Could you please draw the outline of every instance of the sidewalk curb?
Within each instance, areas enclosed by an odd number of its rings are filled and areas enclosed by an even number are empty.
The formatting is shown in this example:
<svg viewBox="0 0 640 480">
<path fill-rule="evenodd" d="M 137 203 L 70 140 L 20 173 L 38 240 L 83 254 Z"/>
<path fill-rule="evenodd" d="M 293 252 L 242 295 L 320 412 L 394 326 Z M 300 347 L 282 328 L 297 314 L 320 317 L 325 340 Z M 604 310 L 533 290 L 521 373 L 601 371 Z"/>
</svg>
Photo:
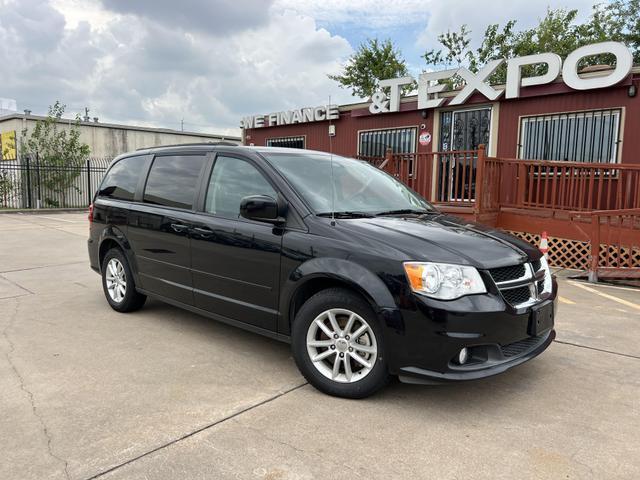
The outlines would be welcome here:
<svg viewBox="0 0 640 480">
<path fill-rule="evenodd" d="M 79 207 L 75 208 L 53 208 L 31 209 L 22 209 L 4 210 L 0 209 L 0 214 L 49 214 L 60 213 L 83 212 L 88 212 L 88 207 Z"/>
</svg>

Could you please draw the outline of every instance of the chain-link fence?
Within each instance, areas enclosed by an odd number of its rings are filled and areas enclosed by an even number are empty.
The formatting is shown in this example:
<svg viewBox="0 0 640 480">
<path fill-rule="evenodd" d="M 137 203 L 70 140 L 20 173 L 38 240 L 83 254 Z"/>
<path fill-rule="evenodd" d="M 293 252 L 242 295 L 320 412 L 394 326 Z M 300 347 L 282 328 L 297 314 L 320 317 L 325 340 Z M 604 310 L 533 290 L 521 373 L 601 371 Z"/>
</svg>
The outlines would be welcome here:
<svg viewBox="0 0 640 480">
<path fill-rule="evenodd" d="M 79 166 L 62 166 L 45 164 L 32 157 L 26 156 L 15 160 L 0 162 L 0 209 L 72 208 L 85 207 L 91 203 L 92 196 L 100 183 L 112 159 L 108 158 L 91 158 Z"/>
</svg>

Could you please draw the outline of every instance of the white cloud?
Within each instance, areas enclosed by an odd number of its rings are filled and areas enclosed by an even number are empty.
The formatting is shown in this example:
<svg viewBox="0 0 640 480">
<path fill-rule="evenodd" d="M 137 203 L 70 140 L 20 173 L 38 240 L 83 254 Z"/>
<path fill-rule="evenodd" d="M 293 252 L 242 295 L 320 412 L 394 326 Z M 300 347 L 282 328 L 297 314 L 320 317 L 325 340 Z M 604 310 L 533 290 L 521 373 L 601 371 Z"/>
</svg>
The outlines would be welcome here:
<svg viewBox="0 0 640 480">
<path fill-rule="evenodd" d="M 166 15 L 151 16 L 123 11 L 114 13 L 93 3 L 91 8 L 81 9 L 76 0 L 24 0 L 14 1 L 0 0 L 0 65 L 12 65 L 12 69 L 4 70 L 0 96 L 18 99 L 19 107 L 41 112 L 57 98 L 68 105 L 70 114 L 82 110 L 85 105 L 102 120 L 179 128 L 183 118 L 187 129 L 239 133 L 237 126 L 242 115 L 281 110 L 288 107 L 325 103 L 329 93 L 338 101 L 348 101 L 350 95 L 327 77 L 327 73 L 338 72 L 341 63 L 353 50 L 346 40 L 318 27 L 314 19 L 291 11 L 269 9 L 266 18 L 239 25 L 230 33 L 228 24 L 223 36 L 213 20 L 209 29 L 200 18 L 197 28 L 189 28 L 189 18 L 210 14 L 212 6 L 183 15 L 179 28 L 168 28 Z"/>
<path fill-rule="evenodd" d="M 428 15 L 429 11 L 424 0 L 307 0 L 303 1 L 297 0 L 275 0 L 274 8 L 284 10 L 291 10 L 313 18 L 319 22 L 330 24 L 354 24 L 360 27 L 387 28 L 403 26 L 424 21 Z M 376 32 L 372 30 L 372 36 L 376 37 Z"/>
<path fill-rule="evenodd" d="M 410 0 L 196 0 L 182 4 L 167 0 L 126 1 L 122 0 L 0 0 L 0 63 L 3 67 L 0 97 L 16 98 L 20 109 L 28 108 L 41 113 L 57 99 L 69 105 L 69 113 L 81 112 L 87 105 L 101 120 L 179 128 L 183 118 L 187 129 L 238 133 L 237 125 L 242 116 L 324 103 L 330 94 L 336 103 L 353 101 L 351 94 L 326 77 L 328 73 L 336 73 L 353 50 L 347 39 L 330 31 L 341 31 L 356 43 L 358 35 L 383 36 L 395 32 L 405 43 L 400 45 L 410 61 L 417 62 L 421 49 L 431 46 L 439 33 L 468 24 L 478 41 L 487 24 L 517 18 L 519 27 L 531 26 L 545 13 L 546 3 L 499 0 L 481 5 L 474 1 Z M 583 19 L 589 15 L 593 0 L 550 0 L 551 7 L 579 8 Z M 420 68 L 412 63 L 412 71 Z"/>
</svg>

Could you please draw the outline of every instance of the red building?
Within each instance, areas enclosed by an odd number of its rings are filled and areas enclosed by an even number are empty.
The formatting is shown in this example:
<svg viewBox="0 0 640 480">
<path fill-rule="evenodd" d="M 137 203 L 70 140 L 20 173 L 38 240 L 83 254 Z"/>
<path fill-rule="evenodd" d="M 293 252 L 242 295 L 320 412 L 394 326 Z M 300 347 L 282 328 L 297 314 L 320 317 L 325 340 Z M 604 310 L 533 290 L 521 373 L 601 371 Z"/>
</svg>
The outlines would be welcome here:
<svg viewBox="0 0 640 480">
<path fill-rule="evenodd" d="M 624 270 L 624 275 L 639 274 L 640 268 L 640 99 L 637 93 L 640 86 L 640 67 L 633 67 L 618 83 L 602 88 L 576 90 L 565 84 L 561 78 L 544 84 L 520 87 L 518 98 L 506 99 L 504 95 L 493 101 L 477 91 L 459 105 L 450 105 L 460 90 L 440 93 L 442 104 L 436 108 L 419 108 L 417 95 L 401 98 L 398 111 L 372 114 L 371 102 L 339 106 L 333 113 L 319 109 L 314 121 L 292 123 L 312 119 L 311 110 L 295 112 L 292 119 L 273 114 L 264 116 L 264 127 L 245 119 L 243 134 L 245 144 L 295 147 L 326 151 L 370 161 L 393 174 L 444 210 L 511 231 L 536 243 L 544 230 L 550 235 L 551 259 L 556 265 L 582 269 L 597 265 L 589 260 L 590 253 L 598 260 L 600 276 Z M 612 74 L 612 67 L 581 71 L 581 79 L 597 79 Z M 501 93 L 504 87 L 492 87 Z"/>
</svg>

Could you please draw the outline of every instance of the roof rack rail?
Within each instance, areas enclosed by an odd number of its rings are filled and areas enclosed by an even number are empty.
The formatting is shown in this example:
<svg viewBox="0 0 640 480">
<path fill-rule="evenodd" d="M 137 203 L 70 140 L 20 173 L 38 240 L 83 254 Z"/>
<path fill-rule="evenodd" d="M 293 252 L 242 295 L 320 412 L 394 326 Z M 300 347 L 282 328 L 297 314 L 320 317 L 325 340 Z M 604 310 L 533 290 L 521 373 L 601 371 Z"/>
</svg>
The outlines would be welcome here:
<svg viewBox="0 0 640 480">
<path fill-rule="evenodd" d="M 136 149 L 136 151 L 152 149 L 161 148 L 177 147 L 192 146 L 238 146 L 239 144 L 230 141 L 226 141 L 222 140 L 217 142 L 202 142 L 188 143 L 176 144 L 162 145 L 147 147 L 143 147 Z"/>
</svg>

